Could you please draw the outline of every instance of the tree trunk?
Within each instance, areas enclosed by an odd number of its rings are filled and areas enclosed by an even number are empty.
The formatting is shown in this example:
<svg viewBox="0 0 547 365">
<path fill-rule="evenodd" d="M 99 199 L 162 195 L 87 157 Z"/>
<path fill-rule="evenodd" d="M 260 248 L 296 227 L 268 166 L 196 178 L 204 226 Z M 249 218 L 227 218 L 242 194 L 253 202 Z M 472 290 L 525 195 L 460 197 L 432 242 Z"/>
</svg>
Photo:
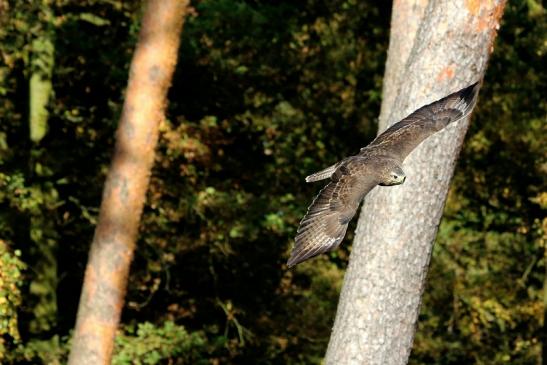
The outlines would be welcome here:
<svg viewBox="0 0 547 365">
<path fill-rule="evenodd" d="M 379 120 L 379 132 L 387 128 L 387 118 L 397 96 L 399 87 L 402 81 L 401 79 L 406 72 L 405 66 L 413 46 L 415 38 L 427 5 L 427 1 L 419 0 L 407 0 L 403 1 L 398 1 L 393 4 L 391 24 L 390 29 L 389 52 L 385 68 L 385 76 L 383 81 L 382 102 Z"/>
<path fill-rule="evenodd" d="M 42 194 L 48 194 L 48 189 L 41 181 L 40 173 L 37 167 L 44 163 L 43 151 L 39 144 L 46 134 L 49 115 L 48 107 L 53 93 L 52 78 L 55 60 L 55 40 L 54 17 L 50 2 L 44 1 L 39 9 L 39 22 L 34 39 L 32 40 L 29 67 L 30 74 L 29 87 L 29 138 L 33 142 L 28 158 L 28 181 Z M 29 287 L 29 292 L 36 302 L 33 306 L 33 317 L 29 323 L 29 329 L 33 334 L 52 330 L 57 324 L 57 316 L 58 312 L 57 303 L 58 273 L 57 257 L 58 239 L 54 225 L 54 221 L 48 214 L 47 204 L 42 204 L 29 218 L 29 232 L 30 240 L 34 242 L 29 251 L 32 257 L 33 277 Z"/>
<path fill-rule="evenodd" d="M 89 255 L 79 307 L 69 364 L 110 364 L 112 355 L 115 333 L 118 326 L 125 295 L 128 273 L 134 250 L 141 215 L 158 137 L 158 126 L 164 115 L 166 96 L 175 66 L 183 20 L 188 0 L 149 0 L 147 4 L 138 43 L 132 60 L 125 102 L 117 133 L 115 151 L 104 189 L 99 218 Z"/>
<path fill-rule="evenodd" d="M 345 277 L 333 330 L 326 355 L 326 364 L 348 364 L 387 365 L 406 364 L 410 353 L 432 247 L 440 221 L 450 181 L 469 121 L 467 117 L 429 138 L 410 154 L 402 166 L 408 178 L 404 185 L 393 187 L 377 187 L 367 196 L 359 220 L 348 268 Z M 421 106 L 466 86 L 483 77 L 505 4 L 504 0 L 481 1 L 471 0 L 456 2 L 445 0 L 430 0 L 422 9 L 411 5 L 415 2 L 399 0 L 393 3 L 392 37 L 401 37 L 402 41 L 391 40 L 386 69 L 380 131 L 386 128 Z M 417 27 L 404 25 L 414 23 L 417 18 L 421 18 Z M 403 50 L 410 41 L 412 46 Z"/>
<path fill-rule="evenodd" d="M 31 75 L 29 85 L 29 102 L 30 106 L 29 115 L 29 125 L 30 139 L 34 142 L 38 142 L 45 136 L 47 129 L 47 124 L 49 115 L 48 106 L 52 92 L 52 76 L 54 67 L 55 55 L 53 20 L 53 16 L 48 3 L 44 3 L 44 12 L 49 24 L 44 25 L 45 29 L 41 29 L 38 36 L 32 42 L 32 52 L 30 66 Z"/>
</svg>

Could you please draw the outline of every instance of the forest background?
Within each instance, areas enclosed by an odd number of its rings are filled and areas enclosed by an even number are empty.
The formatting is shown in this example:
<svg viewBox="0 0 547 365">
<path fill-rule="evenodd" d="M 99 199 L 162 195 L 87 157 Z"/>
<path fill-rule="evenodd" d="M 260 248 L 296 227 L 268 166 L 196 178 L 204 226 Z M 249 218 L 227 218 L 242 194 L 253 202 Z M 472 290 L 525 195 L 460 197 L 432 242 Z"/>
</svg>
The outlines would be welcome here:
<svg viewBox="0 0 547 365">
<path fill-rule="evenodd" d="M 298 224 L 318 186 L 304 183 L 304 176 L 357 151 L 375 137 L 389 33 L 390 8 L 385 1 L 267 1 L 206 0 L 194 2 L 183 31 L 178 64 L 169 96 L 167 119 L 161 126 L 160 138 L 114 358 L 114 364 L 320 364 L 328 341 L 352 238 L 351 227 L 342 249 L 288 271 L 284 265 Z M 127 83 L 129 64 L 136 42 L 142 11 L 140 2 L 105 0 L 0 1 L 0 363 L 13 364 L 58 364 L 66 362 L 85 266 Z M 547 193 L 546 19 L 541 3 L 533 0 L 508 2 L 468 135 L 456 170 L 432 259 L 410 364 L 540 364 L 545 348 Z"/>
</svg>

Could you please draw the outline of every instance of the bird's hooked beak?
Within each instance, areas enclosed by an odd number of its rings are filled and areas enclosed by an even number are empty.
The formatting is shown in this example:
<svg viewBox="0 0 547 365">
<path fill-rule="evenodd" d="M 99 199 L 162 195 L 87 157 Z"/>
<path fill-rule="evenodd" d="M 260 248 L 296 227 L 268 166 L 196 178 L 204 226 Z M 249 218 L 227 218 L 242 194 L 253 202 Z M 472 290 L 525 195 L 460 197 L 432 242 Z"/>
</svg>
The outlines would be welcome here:
<svg viewBox="0 0 547 365">
<path fill-rule="evenodd" d="M 406 175 L 396 175 L 398 176 L 394 176 L 392 181 L 388 184 L 391 185 L 400 185 L 404 183 L 406 179 Z"/>
</svg>

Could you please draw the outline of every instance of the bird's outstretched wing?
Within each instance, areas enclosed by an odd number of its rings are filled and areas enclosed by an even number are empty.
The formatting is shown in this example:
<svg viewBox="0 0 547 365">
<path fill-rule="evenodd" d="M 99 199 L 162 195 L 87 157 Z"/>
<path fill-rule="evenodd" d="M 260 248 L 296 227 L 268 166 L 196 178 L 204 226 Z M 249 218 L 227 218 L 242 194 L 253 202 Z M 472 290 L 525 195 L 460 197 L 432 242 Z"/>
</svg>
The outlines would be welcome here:
<svg viewBox="0 0 547 365">
<path fill-rule="evenodd" d="M 421 142 L 434 133 L 444 128 L 450 123 L 458 121 L 470 114 L 476 102 L 479 87 L 479 83 L 477 82 L 469 86 L 432 103 L 422 107 L 389 128 L 379 136 L 366 147 L 361 150 L 361 154 L 365 154 L 372 149 L 380 150 L 382 154 L 396 158 L 402 162 L 412 150 L 418 146 Z"/>
<path fill-rule="evenodd" d="M 349 223 L 355 214 L 362 199 L 377 183 L 366 172 L 368 166 L 360 161 L 352 161 L 344 164 L 334 172 L 331 182 L 325 186 L 315 198 L 310 206 L 306 215 L 300 223 L 295 240 L 295 244 L 287 264 L 291 267 L 305 260 L 336 248 L 344 238 Z M 360 157 L 354 160 L 362 160 Z"/>
</svg>

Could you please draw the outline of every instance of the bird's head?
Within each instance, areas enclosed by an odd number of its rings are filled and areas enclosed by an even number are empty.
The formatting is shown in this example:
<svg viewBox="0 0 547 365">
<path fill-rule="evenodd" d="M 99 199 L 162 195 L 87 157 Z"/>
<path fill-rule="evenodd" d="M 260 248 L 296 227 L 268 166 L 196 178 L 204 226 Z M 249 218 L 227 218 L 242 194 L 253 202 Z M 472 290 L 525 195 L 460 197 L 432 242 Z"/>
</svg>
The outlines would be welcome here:
<svg viewBox="0 0 547 365">
<path fill-rule="evenodd" d="M 384 186 L 390 186 L 403 184 L 406 179 L 406 175 L 398 163 L 395 163 L 391 161 L 386 161 L 386 162 L 381 170 L 380 181 L 379 185 Z"/>
</svg>

